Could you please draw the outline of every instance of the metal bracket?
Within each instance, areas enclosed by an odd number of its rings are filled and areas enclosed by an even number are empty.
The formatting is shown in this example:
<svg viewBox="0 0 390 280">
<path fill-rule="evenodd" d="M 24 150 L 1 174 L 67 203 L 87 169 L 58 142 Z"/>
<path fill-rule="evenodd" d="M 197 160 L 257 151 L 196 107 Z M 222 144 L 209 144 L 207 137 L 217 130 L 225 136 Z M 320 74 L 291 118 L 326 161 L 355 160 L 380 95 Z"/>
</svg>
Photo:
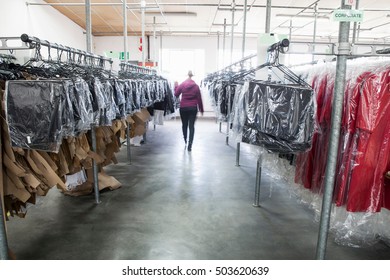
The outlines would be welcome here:
<svg viewBox="0 0 390 280">
<path fill-rule="evenodd" d="M 0 50 L 25 50 L 32 49 L 35 47 L 34 44 L 27 43 L 20 40 L 20 37 L 0 37 L 1 47 L 0 45 Z M 22 45 L 15 46 L 11 46 L 7 43 L 10 41 L 14 42 L 17 41 L 17 43 L 21 44 Z"/>
</svg>

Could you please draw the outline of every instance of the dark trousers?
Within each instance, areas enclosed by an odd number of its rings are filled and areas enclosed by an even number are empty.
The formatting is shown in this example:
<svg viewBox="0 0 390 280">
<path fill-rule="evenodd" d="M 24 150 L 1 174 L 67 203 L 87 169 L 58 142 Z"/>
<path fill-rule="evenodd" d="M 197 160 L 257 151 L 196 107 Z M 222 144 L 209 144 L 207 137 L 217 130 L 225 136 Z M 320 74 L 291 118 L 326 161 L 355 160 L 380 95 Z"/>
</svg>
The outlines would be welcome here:
<svg viewBox="0 0 390 280">
<path fill-rule="evenodd" d="M 194 126 L 197 114 L 197 107 L 183 107 L 185 108 L 180 108 L 180 115 L 182 123 L 182 128 L 184 140 L 187 142 L 187 131 L 189 127 L 189 145 L 193 145 L 192 144 L 194 137 L 194 133 L 195 131 Z"/>
</svg>

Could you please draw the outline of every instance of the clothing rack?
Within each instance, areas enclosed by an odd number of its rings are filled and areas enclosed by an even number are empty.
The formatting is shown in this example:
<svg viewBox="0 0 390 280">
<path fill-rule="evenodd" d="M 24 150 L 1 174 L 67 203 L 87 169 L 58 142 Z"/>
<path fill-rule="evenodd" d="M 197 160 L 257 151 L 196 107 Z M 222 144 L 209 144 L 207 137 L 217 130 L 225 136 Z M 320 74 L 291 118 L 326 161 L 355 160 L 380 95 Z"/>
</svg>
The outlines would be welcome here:
<svg viewBox="0 0 390 280">
<path fill-rule="evenodd" d="M 68 55 L 68 60 L 72 62 L 76 62 L 76 55 L 78 55 L 78 62 L 82 61 L 83 58 L 85 62 L 89 62 L 90 65 L 98 66 L 104 68 L 106 61 L 112 66 L 113 62 L 111 58 L 107 58 L 103 56 L 98 55 L 81 50 L 61 45 L 56 43 L 52 43 L 48 41 L 39 39 L 40 38 L 30 36 L 26 34 L 22 34 L 20 38 L 30 49 L 36 49 L 40 56 L 40 47 L 44 46 L 48 48 L 48 59 L 51 60 L 51 49 L 57 50 L 58 60 L 61 60 L 62 54 L 65 51 Z"/>
<path fill-rule="evenodd" d="M 157 73 L 158 72 L 154 69 L 153 69 L 147 67 L 143 67 L 127 62 L 121 62 L 120 64 L 121 72 L 126 72 L 139 73 L 147 75 L 156 75 Z"/>
</svg>

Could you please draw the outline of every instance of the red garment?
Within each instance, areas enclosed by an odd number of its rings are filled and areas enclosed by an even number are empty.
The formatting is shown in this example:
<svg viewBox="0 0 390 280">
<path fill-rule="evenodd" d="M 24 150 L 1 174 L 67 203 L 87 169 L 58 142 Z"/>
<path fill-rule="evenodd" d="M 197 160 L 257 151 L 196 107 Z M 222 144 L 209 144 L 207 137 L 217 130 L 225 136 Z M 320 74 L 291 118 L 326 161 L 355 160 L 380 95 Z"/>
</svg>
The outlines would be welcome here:
<svg viewBox="0 0 390 280">
<path fill-rule="evenodd" d="M 379 212 L 385 201 L 389 197 L 388 190 L 385 195 L 384 176 L 389 164 L 390 150 L 390 127 L 389 123 L 390 117 L 390 72 L 386 71 L 377 75 L 373 74 L 367 79 L 362 89 L 356 124 L 357 131 L 354 136 L 356 140 L 353 148 L 354 152 L 353 162 L 354 166 L 351 173 L 351 178 L 347 201 L 347 210 L 354 212 L 360 211 Z"/>
<path fill-rule="evenodd" d="M 328 81 L 330 80 L 328 76 L 324 76 L 320 77 L 315 77 L 312 83 L 312 87 L 316 95 L 317 109 L 316 117 L 318 126 L 313 136 L 312 144 L 312 148 L 310 151 L 297 155 L 295 181 L 304 185 L 305 188 L 319 190 L 322 188 L 322 179 L 323 177 L 322 172 L 326 165 L 326 156 L 328 147 L 326 138 L 329 134 L 332 96 L 333 88 L 333 83 Z"/>
<path fill-rule="evenodd" d="M 337 206 L 346 205 L 348 211 L 356 212 L 361 211 L 377 212 L 383 207 L 390 209 L 390 180 L 385 178 L 385 172 L 390 169 L 390 109 L 389 70 L 382 73 L 362 73 L 354 83 L 353 79 L 347 86 L 345 92 L 337 168 L 334 197 Z M 318 76 L 313 81 L 313 88 L 316 93 L 318 126 L 317 131 L 313 138 L 312 150 L 297 157 L 296 182 L 301 183 L 307 188 L 321 192 L 323 188 L 330 131 L 331 115 L 333 92 L 333 82 L 329 82 L 329 76 Z"/>
</svg>

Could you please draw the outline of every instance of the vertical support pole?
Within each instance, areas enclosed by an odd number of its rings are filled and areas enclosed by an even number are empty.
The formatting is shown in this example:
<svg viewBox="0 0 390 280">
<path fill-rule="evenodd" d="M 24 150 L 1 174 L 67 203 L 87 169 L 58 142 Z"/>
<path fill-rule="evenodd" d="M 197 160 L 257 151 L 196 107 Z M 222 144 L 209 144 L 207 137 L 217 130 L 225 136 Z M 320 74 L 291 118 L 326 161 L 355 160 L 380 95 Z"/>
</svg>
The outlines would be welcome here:
<svg viewBox="0 0 390 280">
<path fill-rule="evenodd" d="M 225 65 L 225 52 L 226 36 L 226 18 L 224 18 L 224 24 L 223 39 L 223 45 L 222 60 L 222 67 L 226 66 Z"/>
<path fill-rule="evenodd" d="M 216 59 L 217 57 L 216 61 L 217 69 L 220 69 L 220 56 L 219 58 L 220 50 L 220 33 L 221 32 L 217 31 L 217 52 Z"/>
<path fill-rule="evenodd" d="M 314 16 L 315 14 L 314 23 L 313 38 L 312 55 L 312 62 L 314 62 L 314 57 L 315 47 L 317 32 L 317 28 L 318 12 L 318 4 L 316 3 L 314 7 Z"/>
<path fill-rule="evenodd" d="M 265 29 L 265 33 L 270 33 L 270 29 L 271 15 L 271 9 L 272 3 L 271 3 L 272 1 L 271 0 L 267 0 L 266 13 L 266 18 Z"/>
<path fill-rule="evenodd" d="M 124 27 L 123 31 L 124 43 L 124 62 L 128 61 L 127 60 L 128 39 L 127 16 L 127 0 L 123 0 L 122 13 L 123 11 L 123 21 Z M 131 153 L 130 134 L 130 124 L 127 120 L 126 123 L 127 124 L 126 131 L 126 139 L 127 159 L 130 165 L 131 163 Z"/>
<path fill-rule="evenodd" d="M 255 191 L 255 195 L 253 207 L 260 207 L 260 185 L 261 181 L 262 163 L 262 156 L 260 155 L 257 161 L 256 174 Z"/>
<path fill-rule="evenodd" d="M 142 49 L 142 67 L 146 66 L 145 65 L 145 44 L 145 14 L 146 2 L 145 0 L 141 0 L 141 27 Z"/>
<path fill-rule="evenodd" d="M 235 5 L 235 0 L 233 0 L 232 3 L 232 17 L 231 34 L 231 40 L 230 57 L 230 64 L 234 63 L 233 62 L 233 56 L 234 40 L 234 29 L 235 13 L 235 9 L 236 3 Z"/>
<path fill-rule="evenodd" d="M 316 258 L 323 260 L 325 256 L 330 220 L 333 192 L 336 170 L 337 157 L 338 151 L 343 102 L 344 98 L 346 74 L 346 68 L 347 56 L 350 52 L 349 36 L 350 22 L 340 22 L 339 29 L 339 44 L 336 69 L 336 81 L 335 81 L 331 124 L 331 131 L 325 178 L 325 186 L 321 211 L 320 224 L 316 254 Z M 345 4 L 345 0 L 341 0 L 341 5 L 342 9 L 349 9 L 352 7 Z"/>
<path fill-rule="evenodd" d="M 162 66 L 163 60 L 163 33 L 161 29 L 160 32 L 160 53 L 159 60 L 160 68 L 159 66 L 160 70 L 160 72 L 161 74 L 163 70 Z"/>
<path fill-rule="evenodd" d="M 95 198 L 95 203 L 98 204 L 101 202 L 100 199 L 99 187 L 98 176 L 98 169 L 96 161 L 93 158 L 92 163 L 93 161 L 92 169 L 93 167 L 94 188 Z M 92 152 L 97 152 L 96 137 L 95 126 L 96 125 L 92 124 L 91 129 Z"/>
<path fill-rule="evenodd" d="M 242 47 L 242 58 L 244 58 L 245 54 L 246 37 L 246 29 L 247 13 L 247 0 L 245 0 L 244 3 L 244 7 L 243 24 L 243 30 Z"/>
<path fill-rule="evenodd" d="M 236 166 L 240 166 L 240 162 L 239 164 L 240 158 L 240 142 L 237 142 L 236 151 Z"/>
<path fill-rule="evenodd" d="M 356 22 L 354 22 L 353 29 L 352 44 L 355 44 L 357 37 L 357 29 L 358 23 Z M 355 9 L 358 10 L 359 8 L 359 0 L 356 0 Z M 360 27 L 360 22 L 359 25 Z"/>
<path fill-rule="evenodd" d="M 222 130 L 222 123 L 220 120 L 219 125 L 219 131 L 221 134 Z"/>
<path fill-rule="evenodd" d="M 130 165 L 132 163 L 131 154 L 131 150 L 130 145 L 131 147 L 130 138 L 130 124 L 131 123 L 127 122 L 126 133 L 126 137 L 127 153 L 127 159 Z"/>
<path fill-rule="evenodd" d="M 226 145 L 229 145 L 229 139 L 230 123 L 231 107 L 231 91 L 229 87 L 228 94 L 228 106 L 227 119 L 226 136 Z"/>
<path fill-rule="evenodd" d="M 92 34 L 91 15 L 91 1 L 89 0 L 85 0 L 85 4 L 86 22 L 86 36 L 87 52 L 92 52 Z"/>
<path fill-rule="evenodd" d="M 154 68 L 156 65 L 157 60 L 156 49 L 156 17 L 153 17 L 153 52 Z"/>
</svg>

